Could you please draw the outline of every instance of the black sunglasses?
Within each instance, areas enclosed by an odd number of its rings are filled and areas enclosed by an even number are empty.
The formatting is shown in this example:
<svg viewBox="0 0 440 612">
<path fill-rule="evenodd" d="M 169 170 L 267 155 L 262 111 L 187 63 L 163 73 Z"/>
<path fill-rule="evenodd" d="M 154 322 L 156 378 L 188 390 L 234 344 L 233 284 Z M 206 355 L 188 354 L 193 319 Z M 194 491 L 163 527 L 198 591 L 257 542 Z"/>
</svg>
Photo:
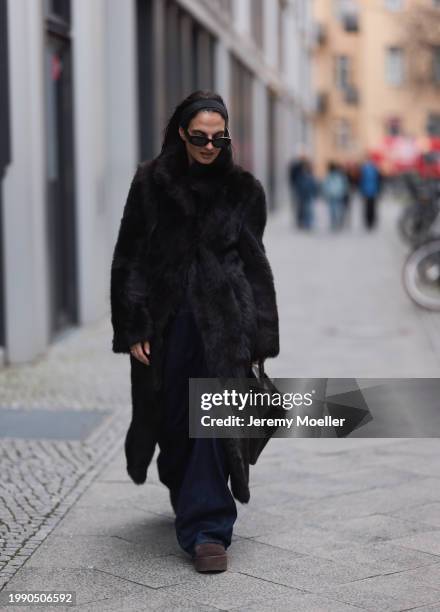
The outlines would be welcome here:
<svg viewBox="0 0 440 612">
<path fill-rule="evenodd" d="M 206 136 L 198 135 L 191 135 L 185 127 L 184 130 L 185 134 L 189 142 L 195 146 L 200 147 L 205 147 L 210 141 L 215 148 L 225 149 L 231 144 L 231 140 L 228 129 L 226 127 L 225 133 L 227 136 L 218 137 L 211 139 Z"/>
</svg>

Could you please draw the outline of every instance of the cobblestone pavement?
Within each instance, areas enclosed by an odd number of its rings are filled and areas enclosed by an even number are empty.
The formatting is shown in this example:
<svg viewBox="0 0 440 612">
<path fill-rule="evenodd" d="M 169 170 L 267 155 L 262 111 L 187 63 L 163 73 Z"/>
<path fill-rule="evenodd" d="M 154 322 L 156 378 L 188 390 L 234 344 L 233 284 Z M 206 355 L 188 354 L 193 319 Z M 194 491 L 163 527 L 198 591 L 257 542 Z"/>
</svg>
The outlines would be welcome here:
<svg viewBox="0 0 440 612">
<path fill-rule="evenodd" d="M 48 534 L 91 481 L 120 441 L 131 409 L 129 403 L 129 376 L 128 359 L 110 352 L 110 322 L 106 320 L 68 334 L 51 348 L 47 355 L 38 359 L 34 363 L 6 368 L 0 371 L 0 588 L 4 585 Z M 17 420 L 13 437 L 3 430 L 14 416 Z M 41 434 L 36 440 L 32 424 L 41 424 Z M 96 425 L 89 433 L 88 422 L 91 414 Z M 71 435 L 75 425 L 78 435 Z"/>
<path fill-rule="evenodd" d="M 76 591 L 79 610 L 203 610 L 348 612 L 362 609 L 376 611 L 440 611 L 440 439 L 272 439 L 251 474 L 251 500 L 249 505 L 240 505 L 226 574 L 204 576 L 195 573 L 186 554 L 177 545 L 167 492 L 159 481 L 154 460 L 146 484 L 137 488 L 126 477 L 121 436 L 129 415 L 128 360 L 109 353 L 109 320 L 69 336 L 36 364 L 0 373 L 0 388 L 8 388 L 1 403 L 7 409 L 51 410 L 55 413 L 102 411 L 103 419 L 83 440 L 2 439 L 1 488 L 6 519 L 7 547 L 12 554 L 1 574 L 7 590 L 67 589 Z M 300 377 L 370 377 L 439 376 L 438 316 L 420 311 L 408 300 L 400 285 L 400 270 L 405 251 L 395 232 L 396 205 L 383 202 L 380 229 L 372 235 L 364 234 L 355 208 L 352 229 L 348 234 L 332 235 L 327 232 L 325 209 L 317 207 L 319 227 L 315 235 L 291 234 L 287 209 L 270 220 L 266 241 L 278 288 L 281 326 L 281 355 L 266 363 L 269 375 Z M 31 555 L 16 571 L 13 561 Z"/>
</svg>

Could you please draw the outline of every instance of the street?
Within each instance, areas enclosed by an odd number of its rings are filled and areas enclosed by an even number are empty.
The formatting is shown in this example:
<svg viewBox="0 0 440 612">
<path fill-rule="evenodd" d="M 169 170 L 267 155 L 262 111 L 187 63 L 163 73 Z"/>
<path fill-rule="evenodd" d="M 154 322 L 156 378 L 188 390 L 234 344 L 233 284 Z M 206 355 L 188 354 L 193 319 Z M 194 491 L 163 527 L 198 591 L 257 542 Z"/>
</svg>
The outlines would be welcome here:
<svg viewBox="0 0 440 612">
<path fill-rule="evenodd" d="M 122 440 L 130 417 L 129 357 L 112 354 L 110 318 L 69 333 L 35 363 L 0 371 L 0 542 L 0 586 L 6 591 L 73 590 L 80 610 L 200 610 L 348 612 L 361 609 L 375 611 L 440 610 L 440 439 L 431 438 L 272 439 L 251 471 L 249 505 L 237 504 L 239 513 L 229 554 L 229 571 L 216 575 L 198 575 L 176 541 L 168 492 L 158 479 L 155 461 L 151 464 L 146 485 L 135 486 L 126 474 Z M 399 205 L 389 198 L 381 202 L 379 228 L 368 235 L 361 225 L 360 201 L 354 202 L 350 228 L 338 234 L 330 233 L 324 204 L 316 206 L 317 231 L 303 234 L 294 229 L 288 203 L 270 218 L 264 240 L 275 278 L 280 318 L 280 356 L 265 363 L 270 377 L 336 377 L 359 378 L 439 377 L 440 365 L 439 314 L 418 311 L 401 286 L 401 267 L 407 249 L 396 232 Z"/>
</svg>

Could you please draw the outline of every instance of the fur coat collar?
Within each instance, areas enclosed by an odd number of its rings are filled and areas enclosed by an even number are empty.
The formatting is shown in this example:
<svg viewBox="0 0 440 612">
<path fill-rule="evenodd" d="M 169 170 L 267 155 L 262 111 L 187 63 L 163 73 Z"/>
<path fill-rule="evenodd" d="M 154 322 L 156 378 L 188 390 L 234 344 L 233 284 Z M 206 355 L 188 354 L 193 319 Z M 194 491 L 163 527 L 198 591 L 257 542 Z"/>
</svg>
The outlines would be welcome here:
<svg viewBox="0 0 440 612">
<path fill-rule="evenodd" d="M 237 199 L 240 190 L 248 188 L 253 181 L 252 175 L 233 162 L 232 155 L 229 150 L 222 150 L 214 162 L 210 164 L 202 164 L 196 161 L 191 164 L 188 163 L 186 152 L 182 152 L 181 146 L 176 146 L 163 153 L 152 162 L 151 175 L 153 181 L 162 192 L 168 196 L 170 203 L 176 204 L 186 216 L 197 215 L 198 209 L 209 204 L 211 208 L 217 203 L 223 202 L 228 196 Z"/>
</svg>

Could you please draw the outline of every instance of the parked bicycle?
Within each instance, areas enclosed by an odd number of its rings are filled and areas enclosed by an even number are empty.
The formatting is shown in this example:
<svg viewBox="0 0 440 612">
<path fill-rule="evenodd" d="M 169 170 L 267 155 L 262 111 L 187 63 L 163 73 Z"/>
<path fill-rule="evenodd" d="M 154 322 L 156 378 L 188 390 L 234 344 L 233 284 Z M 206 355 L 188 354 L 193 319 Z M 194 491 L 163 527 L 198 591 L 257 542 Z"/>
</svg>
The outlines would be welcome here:
<svg viewBox="0 0 440 612">
<path fill-rule="evenodd" d="M 418 305 L 426 309 L 436 311 L 440 311 L 440 238 L 429 240 L 415 248 L 408 256 L 404 264 L 403 271 L 403 283 L 407 293 L 412 300 Z"/>
<path fill-rule="evenodd" d="M 399 229 L 403 238 L 413 246 L 404 263 L 402 277 L 404 287 L 409 297 L 419 306 L 432 311 L 440 311 L 440 181 L 435 180 L 416 182 L 411 181 L 410 192 L 417 199 L 404 212 L 399 222 Z"/>
<path fill-rule="evenodd" d="M 437 218 L 440 212 L 439 183 L 438 179 L 424 179 L 418 176 L 412 175 L 406 175 L 405 180 L 406 189 L 410 199 L 410 203 L 404 210 L 398 222 L 398 228 L 401 236 L 404 241 L 411 245 L 418 244 L 429 237 L 431 229 Z"/>
</svg>

